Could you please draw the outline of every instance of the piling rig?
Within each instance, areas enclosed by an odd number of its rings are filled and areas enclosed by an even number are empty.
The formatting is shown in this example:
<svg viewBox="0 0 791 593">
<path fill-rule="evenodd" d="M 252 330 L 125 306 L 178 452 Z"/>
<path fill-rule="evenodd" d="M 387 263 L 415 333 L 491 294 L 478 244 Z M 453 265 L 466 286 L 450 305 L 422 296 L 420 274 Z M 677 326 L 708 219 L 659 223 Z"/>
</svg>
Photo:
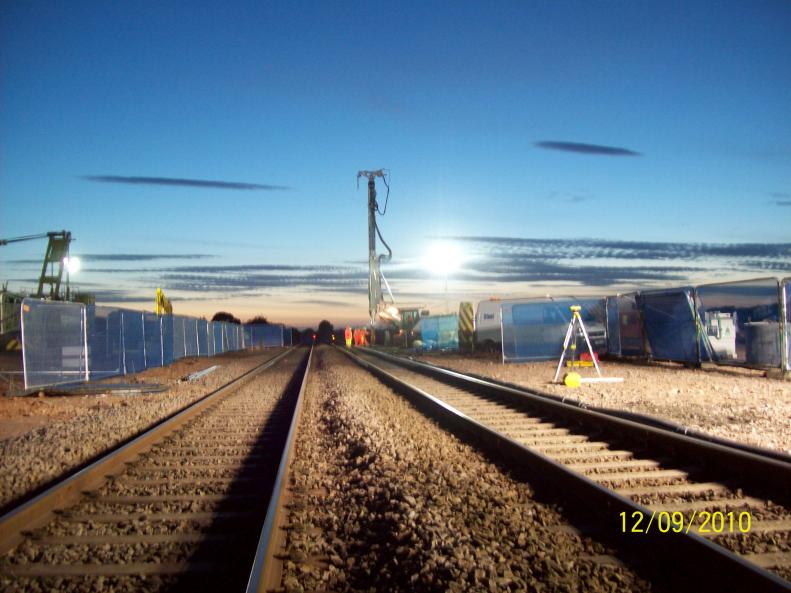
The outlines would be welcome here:
<svg viewBox="0 0 791 593">
<path fill-rule="evenodd" d="M 392 257 L 392 251 L 387 243 L 383 238 L 377 223 L 376 215 L 384 215 L 386 211 L 389 197 L 388 171 L 384 169 L 370 171 L 366 170 L 359 171 L 357 175 L 358 187 L 360 177 L 368 178 L 368 240 L 369 278 L 368 288 L 369 300 L 369 315 L 372 328 L 378 319 L 396 323 L 400 321 L 400 315 L 398 309 L 395 305 L 392 293 L 386 279 L 381 270 L 381 264 L 389 262 Z M 380 211 L 376 196 L 375 181 L 377 177 L 381 178 L 388 191 L 384 207 Z M 376 255 L 376 240 L 377 236 L 387 250 L 387 254 Z M 386 303 L 382 287 L 383 282 L 391 301 Z"/>
</svg>

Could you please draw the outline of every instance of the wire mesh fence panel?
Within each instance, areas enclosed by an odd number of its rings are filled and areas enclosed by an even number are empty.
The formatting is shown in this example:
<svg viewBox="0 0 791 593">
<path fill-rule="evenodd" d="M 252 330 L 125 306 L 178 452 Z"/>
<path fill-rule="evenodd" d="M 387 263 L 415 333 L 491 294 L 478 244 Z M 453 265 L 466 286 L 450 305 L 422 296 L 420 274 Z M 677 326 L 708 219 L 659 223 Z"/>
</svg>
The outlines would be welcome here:
<svg viewBox="0 0 791 593">
<path fill-rule="evenodd" d="M 606 301 L 602 298 L 563 298 L 559 299 L 538 299 L 534 302 L 504 303 L 501 305 L 503 344 L 503 357 L 505 362 L 513 362 L 535 360 L 549 360 L 559 358 L 562 352 L 564 339 L 572 317 L 571 306 L 581 306 L 580 314 L 595 352 L 602 354 L 607 350 L 606 329 Z M 577 336 L 580 349 L 588 350 L 584 343 L 584 338 L 581 333 Z"/>
<path fill-rule="evenodd" d="M 178 316 L 173 316 L 173 355 L 174 361 L 185 357 L 185 330 L 184 326 L 185 322 L 185 318 Z"/>
<path fill-rule="evenodd" d="M 252 346 L 257 348 L 266 347 L 278 347 L 283 345 L 283 327 L 278 325 L 268 324 L 256 324 L 251 326 L 251 340 Z"/>
<path fill-rule="evenodd" d="M 791 370 L 791 278 L 785 278 L 782 282 L 782 289 L 781 298 L 783 299 L 785 306 L 784 328 L 785 344 L 785 359 L 784 366 L 785 370 Z"/>
<path fill-rule="evenodd" d="M 619 322 L 618 304 L 617 297 L 607 297 L 606 302 L 606 315 L 607 337 L 607 353 L 611 355 L 621 356 L 621 346 Z"/>
<path fill-rule="evenodd" d="M 637 292 L 632 294 L 620 295 L 616 297 L 618 320 L 618 332 L 621 351 L 621 356 L 630 356 L 643 357 L 647 355 L 645 345 L 646 341 L 641 318 L 641 314 L 637 300 Z"/>
<path fill-rule="evenodd" d="M 197 328 L 198 356 L 209 356 L 208 343 L 208 322 L 202 319 L 197 321 Z"/>
<path fill-rule="evenodd" d="M 198 356 L 197 319 L 187 318 L 184 320 L 185 350 L 185 356 L 190 357 Z"/>
<path fill-rule="evenodd" d="M 241 325 L 235 324 L 230 324 L 230 329 L 233 336 L 232 341 L 232 349 L 235 351 L 241 350 L 242 345 L 242 341 L 241 337 L 242 331 Z"/>
<path fill-rule="evenodd" d="M 147 368 L 163 366 L 162 345 L 161 318 L 154 314 L 145 312 L 143 316 L 145 343 L 145 364 Z"/>
<path fill-rule="evenodd" d="M 215 350 L 213 322 L 209 321 L 206 325 L 207 325 L 207 348 L 209 356 L 213 356 L 216 354 Z"/>
<path fill-rule="evenodd" d="M 24 299 L 21 305 L 24 382 L 26 389 L 48 385 L 78 382 L 86 379 L 84 305 L 73 303 L 57 303 Z"/>
<path fill-rule="evenodd" d="M 174 360 L 174 319 L 172 315 L 166 315 L 161 317 L 162 343 L 163 366 L 171 364 Z"/>
<path fill-rule="evenodd" d="M 21 304 L 23 364 L 26 389 L 141 372 L 147 368 L 167 365 L 186 356 L 208 356 L 245 349 L 253 341 L 254 329 L 234 323 L 213 322 L 189 317 L 168 315 L 160 317 L 152 313 L 99 306 L 25 299 Z M 276 333 L 278 346 L 283 342 L 283 326 L 272 326 Z"/>
<path fill-rule="evenodd" d="M 121 313 L 118 309 L 107 307 L 88 305 L 86 309 L 87 341 L 89 378 L 98 379 L 123 373 L 123 351 Z"/>
<path fill-rule="evenodd" d="M 213 336 L 214 351 L 215 355 L 220 354 L 224 352 L 223 328 L 221 322 L 212 322 L 212 332 Z"/>
<path fill-rule="evenodd" d="M 249 349 L 252 345 L 252 325 L 244 325 L 243 328 L 243 333 L 244 347 Z"/>
<path fill-rule="evenodd" d="M 742 365 L 754 367 L 777 367 L 781 366 L 782 331 L 779 283 L 774 277 L 736 282 L 704 285 L 696 288 L 698 320 L 701 334 L 701 359 L 728 365 Z"/>
<path fill-rule="evenodd" d="M 222 325 L 223 341 L 224 345 L 224 349 L 227 353 L 233 350 L 231 340 L 229 324 L 227 322 L 223 322 Z"/>
<path fill-rule="evenodd" d="M 140 372 L 146 368 L 145 361 L 145 345 L 144 340 L 143 317 L 142 313 L 137 311 L 121 310 L 123 346 L 124 354 L 124 374 L 130 374 Z"/>
<path fill-rule="evenodd" d="M 692 287 L 683 288 L 642 292 L 638 296 L 638 303 L 642 311 L 644 328 L 651 351 L 651 356 L 656 359 L 693 363 L 699 362 L 699 352 L 698 335 Z"/>
</svg>

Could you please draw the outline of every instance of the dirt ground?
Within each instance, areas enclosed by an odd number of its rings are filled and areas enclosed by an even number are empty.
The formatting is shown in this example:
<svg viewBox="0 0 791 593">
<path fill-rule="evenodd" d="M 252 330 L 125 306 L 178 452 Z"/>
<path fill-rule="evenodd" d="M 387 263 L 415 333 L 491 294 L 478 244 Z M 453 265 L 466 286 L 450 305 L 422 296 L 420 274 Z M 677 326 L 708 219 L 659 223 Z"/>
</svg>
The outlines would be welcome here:
<svg viewBox="0 0 791 593">
<path fill-rule="evenodd" d="M 581 401 L 588 406 L 626 410 L 649 415 L 680 424 L 686 428 L 753 445 L 782 451 L 791 454 L 791 382 L 768 378 L 760 371 L 737 368 L 723 368 L 689 369 L 674 363 L 637 364 L 605 360 L 600 365 L 604 376 L 624 378 L 624 383 L 584 384 L 575 389 L 551 383 L 558 361 L 503 364 L 499 357 L 479 355 L 473 357 L 442 353 L 420 355 L 418 359 L 465 372 L 481 375 Z M 583 377 L 595 377 L 595 369 L 587 368 L 579 371 Z"/>
</svg>

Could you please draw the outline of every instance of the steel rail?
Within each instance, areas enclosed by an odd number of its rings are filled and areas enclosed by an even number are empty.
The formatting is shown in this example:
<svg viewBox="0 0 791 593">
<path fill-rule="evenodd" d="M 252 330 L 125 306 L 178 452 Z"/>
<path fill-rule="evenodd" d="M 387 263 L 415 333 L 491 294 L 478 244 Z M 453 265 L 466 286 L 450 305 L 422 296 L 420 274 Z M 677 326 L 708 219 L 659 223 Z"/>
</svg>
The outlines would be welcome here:
<svg viewBox="0 0 791 593">
<path fill-rule="evenodd" d="M 262 372 L 276 364 L 295 350 L 291 348 L 253 368 L 152 426 L 140 434 L 115 447 L 93 462 L 58 482 L 36 496 L 0 517 L 0 556 L 5 554 L 25 539 L 21 532 L 42 526 L 51 519 L 54 511 L 65 507 L 79 497 L 83 491 L 95 488 L 111 476 L 123 471 L 126 461 L 146 449 L 164 435 L 176 429 L 205 409 L 208 405 L 240 388 Z"/>
<path fill-rule="evenodd" d="M 717 444 L 791 464 L 791 455 L 779 451 L 751 445 L 690 429 L 678 423 L 641 413 L 590 405 L 580 400 L 569 397 L 552 394 L 538 389 L 472 373 L 464 373 L 450 368 L 409 357 L 396 355 L 368 347 L 365 351 L 394 362 L 407 362 L 415 365 L 414 370 L 420 369 L 433 376 L 463 377 L 513 389 L 524 393 L 541 397 L 581 408 L 595 411 L 612 416 L 681 434 L 688 437 Z"/>
<path fill-rule="evenodd" d="M 508 403 L 522 410 L 529 406 L 583 425 L 594 424 L 612 434 L 624 436 L 671 452 L 674 456 L 686 458 L 697 463 L 704 461 L 708 467 L 715 467 L 735 479 L 738 475 L 749 480 L 748 486 L 757 486 L 773 495 L 773 500 L 789 501 L 791 497 L 791 462 L 744 450 L 724 444 L 701 439 L 637 421 L 619 417 L 596 410 L 572 405 L 554 398 L 550 399 L 525 390 L 495 383 L 491 381 L 466 375 L 462 373 L 391 355 L 367 348 L 365 352 L 419 373 L 426 374 L 444 383 L 481 393 Z"/>
<path fill-rule="evenodd" d="M 378 377 L 381 381 L 403 394 L 419 409 L 447 428 L 482 448 L 496 461 L 508 461 L 512 469 L 526 478 L 535 489 L 565 504 L 564 511 L 580 524 L 596 527 L 596 533 L 630 555 L 640 554 L 638 559 L 660 559 L 664 562 L 644 566 L 659 580 L 669 582 L 676 588 L 709 591 L 791 591 L 791 583 L 729 551 L 693 533 L 663 533 L 656 531 L 638 534 L 624 533 L 614 527 L 620 513 L 640 513 L 644 516 L 652 516 L 652 511 L 498 432 L 471 418 L 445 402 L 345 349 L 338 348 L 359 365 Z M 609 420 L 617 420 L 605 415 L 597 414 Z M 587 411 L 571 408 L 578 412 Z"/>
<path fill-rule="evenodd" d="M 303 408 L 304 396 L 308 380 L 313 351 L 311 347 L 291 421 L 279 465 L 266 515 L 246 589 L 246 593 L 261 593 L 277 589 L 280 585 L 282 570 L 282 560 L 277 558 L 278 552 L 282 551 L 285 541 L 283 526 L 287 517 L 287 505 L 289 497 L 287 485 L 294 453 L 294 446 Z"/>
</svg>

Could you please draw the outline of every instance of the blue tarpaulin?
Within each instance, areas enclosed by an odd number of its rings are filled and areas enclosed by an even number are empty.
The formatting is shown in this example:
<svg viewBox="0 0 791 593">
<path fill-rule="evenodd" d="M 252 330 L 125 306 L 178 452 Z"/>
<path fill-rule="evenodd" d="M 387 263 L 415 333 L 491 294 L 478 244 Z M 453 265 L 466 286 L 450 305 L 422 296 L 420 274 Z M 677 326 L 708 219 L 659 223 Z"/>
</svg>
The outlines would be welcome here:
<svg viewBox="0 0 791 593">
<path fill-rule="evenodd" d="M 652 358 L 694 363 L 699 361 L 696 318 L 691 286 L 677 289 L 642 292 L 638 294 L 638 301 L 643 313 L 643 323 Z"/>
<path fill-rule="evenodd" d="M 458 338 L 458 319 L 456 314 L 451 314 L 447 315 L 422 317 L 419 322 L 419 329 L 424 350 L 457 350 L 459 345 Z"/>
</svg>

